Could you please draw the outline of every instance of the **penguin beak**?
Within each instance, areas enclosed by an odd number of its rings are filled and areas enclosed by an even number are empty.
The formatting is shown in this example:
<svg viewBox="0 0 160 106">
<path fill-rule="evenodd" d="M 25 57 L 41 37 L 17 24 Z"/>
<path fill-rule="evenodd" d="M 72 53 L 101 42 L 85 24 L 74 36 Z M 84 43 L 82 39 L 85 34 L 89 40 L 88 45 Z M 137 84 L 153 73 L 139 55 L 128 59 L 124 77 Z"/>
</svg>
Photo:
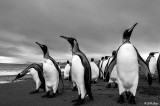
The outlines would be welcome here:
<svg viewBox="0 0 160 106">
<path fill-rule="evenodd" d="M 38 44 L 42 49 L 42 44 L 41 44 L 37 42 L 34 43 Z"/>
<path fill-rule="evenodd" d="M 11 81 L 13 82 L 18 79 L 24 76 L 19 73 L 16 77 L 16 78 Z"/>
<path fill-rule="evenodd" d="M 68 37 L 63 36 L 59 36 L 67 40 L 68 42 Z"/>
<path fill-rule="evenodd" d="M 133 30 L 138 23 L 136 23 L 127 31 L 131 33 L 132 33 Z"/>
<path fill-rule="evenodd" d="M 18 79 L 16 78 L 11 81 L 13 82 Z"/>
</svg>

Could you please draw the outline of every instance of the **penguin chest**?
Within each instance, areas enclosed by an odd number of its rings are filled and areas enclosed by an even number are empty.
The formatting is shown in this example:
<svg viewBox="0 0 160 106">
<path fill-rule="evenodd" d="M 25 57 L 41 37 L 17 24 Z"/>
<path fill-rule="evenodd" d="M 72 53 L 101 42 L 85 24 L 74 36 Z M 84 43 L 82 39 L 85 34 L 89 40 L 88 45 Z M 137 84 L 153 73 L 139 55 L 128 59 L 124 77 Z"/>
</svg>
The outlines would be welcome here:
<svg viewBox="0 0 160 106">
<path fill-rule="evenodd" d="M 45 81 L 48 82 L 46 81 L 51 82 L 49 81 L 53 82 L 57 81 L 58 78 L 59 80 L 59 75 L 58 71 L 53 63 L 50 59 L 44 59 L 43 64 L 43 70 Z"/>
<path fill-rule="evenodd" d="M 35 68 L 30 68 L 29 71 L 33 79 L 36 83 L 40 82 L 40 81 L 37 70 L 33 69 Z"/>
<path fill-rule="evenodd" d="M 93 62 L 90 62 L 91 70 L 92 75 L 92 79 L 95 78 L 97 78 L 99 75 L 99 69 L 97 65 Z"/>
<path fill-rule="evenodd" d="M 73 55 L 72 60 L 72 70 L 71 75 L 72 73 L 72 79 L 75 80 L 80 79 L 84 79 L 84 68 L 82 64 L 82 62 L 79 56 L 77 55 Z"/>
<path fill-rule="evenodd" d="M 150 59 L 149 66 L 149 67 L 151 74 L 154 74 L 156 69 L 156 59 L 157 58 L 153 57 Z"/>
<path fill-rule="evenodd" d="M 132 44 L 128 43 L 127 43 L 123 45 L 119 48 L 119 50 L 117 54 L 117 62 L 116 66 L 117 68 L 117 72 L 118 76 L 123 83 L 123 84 L 127 86 L 128 85 L 132 85 L 133 81 L 134 83 L 135 78 L 137 78 L 138 74 L 138 62 L 137 53 L 135 49 Z"/>
<path fill-rule="evenodd" d="M 105 60 L 102 65 L 102 72 L 104 73 L 105 68 L 108 62 L 108 60 Z"/>
<path fill-rule="evenodd" d="M 70 69 L 70 65 L 68 63 L 65 68 L 64 73 L 67 75 L 69 75 Z"/>
</svg>

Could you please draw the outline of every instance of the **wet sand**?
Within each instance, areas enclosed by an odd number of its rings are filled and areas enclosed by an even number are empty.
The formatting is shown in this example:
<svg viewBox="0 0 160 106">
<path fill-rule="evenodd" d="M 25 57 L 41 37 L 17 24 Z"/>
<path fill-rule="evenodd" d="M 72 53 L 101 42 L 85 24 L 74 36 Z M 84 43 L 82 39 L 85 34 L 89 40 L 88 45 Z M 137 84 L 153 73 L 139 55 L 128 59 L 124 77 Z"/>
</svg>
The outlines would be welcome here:
<svg viewBox="0 0 160 106">
<path fill-rule="evenodd" d="M 70 101 L 77 98 L 77 91 L 71 91 L 72 83 L 67 80 L 64 80 L 65 88 L 65 93 L 61 94 L 63 95 L 58 95 L 54 98 L 40 98 L 46 93 L 42 91 L 40 93 L 34 94 L 28 94 L 32 91 L 35 90 L 35 85 L 33 80 L 29 78 L 28 78 L 23 81 L 16 82 L 12 83 L 0 84 L 0 106 L 52 106 L 72 106 L 73 103 Z M 86 103 L 82 106 L 118 106 L 116 105 L 125 106 L 130 106 L 127 102 L 125 97 L 125 103 L 124 103 L 121 105 L 117 103 L 118 97 L 119 97 L 117 88 L 106 88 L 107 83 L 102 81 L 103 80 L 100 80 L 96 83 L 98 84 L 92 84 L 92 90 L 94 98 L 94 101 L 88 101 L 87 97 L 86 99 Z M 159 96 L 160 96 L 160 86 L 157 79 L 153 81 L 153 83 L 151 87 L 149 87 L 147 83 L 144 79 L 140 79 L 140 80 L 137 93 L 136 96 L 136 102 L 137 102 L 136 106 L 143 106 L 146 101 L 146 103 L 150 102 L 154 103 L 154 102 L 159 104 L 157 105 L 153 105 L 152 103 L 152 106 L 156 106 L 160 105 L 160 99 L 156 98 Z"/>
</svg>

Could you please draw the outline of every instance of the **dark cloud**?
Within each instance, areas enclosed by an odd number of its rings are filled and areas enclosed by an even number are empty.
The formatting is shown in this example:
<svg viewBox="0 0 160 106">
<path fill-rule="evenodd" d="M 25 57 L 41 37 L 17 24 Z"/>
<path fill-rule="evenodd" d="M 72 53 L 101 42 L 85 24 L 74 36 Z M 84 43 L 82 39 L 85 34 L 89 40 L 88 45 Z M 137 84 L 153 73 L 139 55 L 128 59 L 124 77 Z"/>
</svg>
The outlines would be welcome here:
<svg viewBox="0 0 160 106">
<path fill-rule="evenodd" d="M 159 18 L 160 20 L 160 1 L 156 0 L 153 1 L 149 0 L 87 0 L 83 1 L 67 0 L 1 0 L 0 5 L 0 56 L 8 57 L 12 57 L 11 61 L 15 59 L 20 59 L 20 61 L 29 62 L 42 61 L 42 52 L 39 47 L 34 43 L 37 41 L 46 44 L 49 48 L 52 56 L 58 61 L 62 61 L 71 58 L 71 49 L 69 43 L 59 37 L 62 33 L 64 35 L 76 37 L 79 43 L 81 50 L 89 57 L 95 57 L 99 58 L 104 55 L 110 55 L 113 50 L 117 49 L 121 42 L 123 31 L 127 28 L 131 26 L 136 22 L 140 23 L 136 27 L 133 33 L 131 41 L 137 48 L 141 54 L 147 54 L 151 51 L 159 51 L 160 49 L 159 44 L 160 46 L 160 38 L 159 33 L 160 23 Z"/>
</svg>

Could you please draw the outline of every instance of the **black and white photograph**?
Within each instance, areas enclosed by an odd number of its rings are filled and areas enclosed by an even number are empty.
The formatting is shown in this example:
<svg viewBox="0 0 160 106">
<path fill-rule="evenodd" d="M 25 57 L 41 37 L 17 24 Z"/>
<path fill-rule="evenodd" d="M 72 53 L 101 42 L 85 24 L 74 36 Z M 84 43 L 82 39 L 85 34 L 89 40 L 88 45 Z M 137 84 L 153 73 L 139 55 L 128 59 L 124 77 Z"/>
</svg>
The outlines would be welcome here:
<svg viewBox="0 0 160 106">
<path fill-rule="evenodd" d="M 160 104 L 160 0 L 0 0 L 0 106 L 159 106 Z"/>
</svg>

